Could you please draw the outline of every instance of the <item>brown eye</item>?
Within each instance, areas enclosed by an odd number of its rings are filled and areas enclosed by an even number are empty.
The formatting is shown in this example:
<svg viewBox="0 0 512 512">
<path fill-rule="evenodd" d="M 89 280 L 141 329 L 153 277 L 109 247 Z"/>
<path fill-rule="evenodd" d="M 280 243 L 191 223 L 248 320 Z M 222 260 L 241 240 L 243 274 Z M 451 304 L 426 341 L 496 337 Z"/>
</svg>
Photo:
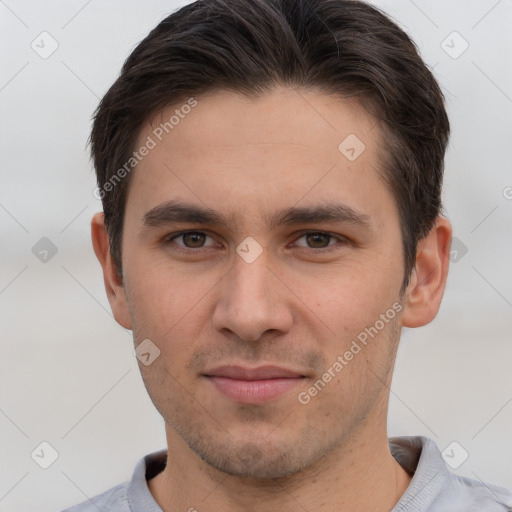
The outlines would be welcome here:
<svg viewBox="0 0 512 512">
<path fill-rule="evenodd" d="M 212 237 L 202 232 L 190 231 L 180 233 L 168 238 L 168 241 L 174 243 L 182 248 L 193 249 L 197 249 L 214 246 L 215 242 Z"/>
<path fill-rule="evenodd" d="M 319 231 L 310 231 L 302 234 L 294 243 L 295 247 L 298 247 L 302 250 L 309 250 L 310 254 L 316 254 L 320 255 L 332 251 L 340 250 L 345 248 L 349 241 L 345 236 Z"/>
<path fill-rule="evenodd" d="M 312 248 L 322 248 L 327 247 L 330 243 L 332 236 L 328 234 L 319 232 L 317 233 L 310 233 L 305 235 L 308 246 Z"/>
<path fill-rule="evenodd" d="M 202 247 L 205 241 L 206 236 L 202 233 L 195 232 L 191 232 L 182 235 L 183 241 L 185 246 L 191 248 L 195 248 Z"/>
</svg>

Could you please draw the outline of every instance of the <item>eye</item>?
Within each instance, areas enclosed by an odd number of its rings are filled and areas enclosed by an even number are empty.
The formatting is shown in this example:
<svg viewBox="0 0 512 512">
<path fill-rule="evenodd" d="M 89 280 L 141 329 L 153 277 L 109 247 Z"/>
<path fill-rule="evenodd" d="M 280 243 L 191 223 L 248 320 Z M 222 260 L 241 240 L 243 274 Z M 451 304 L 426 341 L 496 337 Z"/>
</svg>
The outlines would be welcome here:
<svg viewBox="0 0 512 512">
<path fill-rule="evenodd" d="M 189 232 L 184 232 L 167 237 L 167 241 L 170 242 L 176 243 L 178 246 L 190 249 L 199 249 L 204 247 L 208 247 L 215 246 L 216 244 L 213 238 L 205 233 L 200 231 L 187 231 Z M 210 244 L 206 244 L 207 239 L 211 240 Z"/>
<path fill-rule="evenodd" d="M 336 242 L 347 242 L 343 237 L 336 236 L 329 233 L 316 231 L 314 232 L 308 232 L 303 234 L 295 243 L 298 247 L 303 247 L 311 249 L 327 249 L 336 244 Z M 301 243 L 301 239 L 303 242 Z"/>
</svg>

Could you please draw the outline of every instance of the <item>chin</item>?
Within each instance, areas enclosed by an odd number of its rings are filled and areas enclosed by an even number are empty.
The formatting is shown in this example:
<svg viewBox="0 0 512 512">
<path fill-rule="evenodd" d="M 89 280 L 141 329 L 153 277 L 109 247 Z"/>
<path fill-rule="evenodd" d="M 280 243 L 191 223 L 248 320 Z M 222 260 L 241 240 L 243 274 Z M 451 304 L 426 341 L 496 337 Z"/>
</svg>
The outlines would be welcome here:
<svg viewBox="0 0 512 512">
<path fill-rule="evenodd" d="M 228 447 L 216 447 L 210 444 L 206 451 L 196 452 L 205 462 L 216 469 L 232 476 L 255 479 L 273 479 L 286 477 L 301 471 L 306 465 L 301 454 L 287 446 L 280 450 L 275 447 L 262 446 L 250 441 L 237 448 L 232 444 Z"/>
<path fill-rule="evenodd" d="M 261 432 L 258 436 L 253 430 L 249 436 L 247 432 L 238 436 L 228 434 L 224 431 L 220 436 L 204 436 L 195 436 L 191 430 L 181 436 L 192 451 L 207 464 L 218 471 L 241 478 L 267 480 L 287 477 L 299 473 L 317 462 L 330 448 L 331 442 L 324 437 L 320 439 L 313 437 L 312 430 L 304 429 L 299 436 L 279 435 L 279 429 L 274 429 L 266 434 Z"/>
</svg>

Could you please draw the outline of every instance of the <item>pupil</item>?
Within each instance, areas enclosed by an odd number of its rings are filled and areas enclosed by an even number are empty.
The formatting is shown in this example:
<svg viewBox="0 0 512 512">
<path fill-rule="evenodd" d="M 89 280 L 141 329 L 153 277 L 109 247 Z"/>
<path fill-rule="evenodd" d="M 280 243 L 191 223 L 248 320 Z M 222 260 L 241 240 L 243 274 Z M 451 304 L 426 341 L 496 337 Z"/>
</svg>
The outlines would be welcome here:
<svg viewBox="0 0 512 512">
<path fill-rule="evenodd" d="M 314 247 L 318 248 L 319 247 L 323 247 L 321 248 L 328 246 L 329 240 L 329 235 L 327 235 L 320 233 L 315 233 L 307 235 L 307 238 L 308 244 Z"/>
<path fill-rule="evenodd" d="M 200 233 L 188 233 L 184 235 L 184 239 L 185 245 L 193 247 L 199 247 L 203 244 L 204 240 L 204 235 Z"/>
</svg>

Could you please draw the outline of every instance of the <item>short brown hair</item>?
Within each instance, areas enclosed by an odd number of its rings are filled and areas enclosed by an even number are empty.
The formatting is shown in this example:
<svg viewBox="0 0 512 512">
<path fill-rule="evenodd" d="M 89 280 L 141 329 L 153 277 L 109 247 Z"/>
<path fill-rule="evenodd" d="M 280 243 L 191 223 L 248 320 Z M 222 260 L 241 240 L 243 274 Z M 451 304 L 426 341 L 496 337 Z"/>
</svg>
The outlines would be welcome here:
<svg viewBox="0 0 512 512">
<path fill-rule="evenodd" d="M 232 90 L 251 97 L 260 95 L 277 85 L 319 89 L 329 94 L 354 96 L 379 122 L 385 142 L 381 173 L 396 199 L 401 223 L 406 285 L 414 265 L 418 241 L 428 234 L 441 210 L 441 191 L 445 152 L 449 136 L 449 123 L 441 91 L 434 77 L 422 60 L 415 45 L 405 32 L 378 9 L 364 2 L 353 0 L 199 0 L 178 10 L 160 22 L 134 50 L 123 65 L 121 74 L 102 99 L 95 113 L 90 142 L 113 259 L 118 271 L 122 275 L 121 249 L 124 213 L 130 174 L 114 183 L 115 174 L 131 159 L 142 126 L 150 117 L 163 108 L 212 90 Z"/>
</svg>

